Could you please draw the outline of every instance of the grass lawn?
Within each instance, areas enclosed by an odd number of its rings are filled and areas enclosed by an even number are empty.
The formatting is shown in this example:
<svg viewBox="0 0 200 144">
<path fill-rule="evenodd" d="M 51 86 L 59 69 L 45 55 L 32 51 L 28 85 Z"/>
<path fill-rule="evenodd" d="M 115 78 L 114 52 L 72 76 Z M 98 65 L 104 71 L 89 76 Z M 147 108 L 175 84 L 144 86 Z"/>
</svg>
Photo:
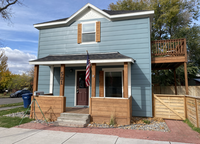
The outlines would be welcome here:
<svg viewBox="0 0 200 144">
<path fill-rule="evenodd" d="M 4 115 L 12 113 L 20 112 L 28 110 L 26 108 L 20 107 L 21 108 L 17 108 L 6 110 L 4 110 L 0 111 L 0 127 L 4 127 L 8 128 L 16 126 L 19 124 L 22 118 L 16 117 L 7 117 L 2 115 Z M 27 123 L 33 120 L 28 118 L 23 118 L 25 119 L 22 121 L 22 125 L 23 123 Z"/>
<path fill-rule="evenodd" d="M 14 117 L 7 117 L 3 116 L 5 117 L 0 117 L 0 127 L 10 128 L 15 126 L 19 125 L 20 122 L 22 118 L 16 117 L 12 118 Z M 32 119 L 26 118 L 24 118 L 21 124 L 27 123 L 31 121 L 32 121 Z"/>
<path fill-rule="evenodd" d="M 199 134 L 200 132 L 200 128 L 195 127 L 188 119 L 184 120 L 184 122 L 188 124 L 188 127 L 189 125 L 192 129 L 193 130 L 198 132 Z"/>
<path fill-rule="evenodd" d="M 3 94 L 5 93 L 0 93 L 0 98 L 9 98 L 11 93 L 10 92 L 5 95 Z"/>
<path fill-rule="evenodd" d="M 5 110 L 0 111 L 0 116 L 2 116 L 7 114 L 19 112 L 26 111 L 28 109 L 21 107 L 17 108 L 16 108 Z"/>
<path fill-rule="evenodd" d="M 7 104 L 0 105 L 0 108 L 4 107 L 8 107 L 17 106 L 23 105 L 23 102 L 18 102 L 20 103 Z"/>
</svg>

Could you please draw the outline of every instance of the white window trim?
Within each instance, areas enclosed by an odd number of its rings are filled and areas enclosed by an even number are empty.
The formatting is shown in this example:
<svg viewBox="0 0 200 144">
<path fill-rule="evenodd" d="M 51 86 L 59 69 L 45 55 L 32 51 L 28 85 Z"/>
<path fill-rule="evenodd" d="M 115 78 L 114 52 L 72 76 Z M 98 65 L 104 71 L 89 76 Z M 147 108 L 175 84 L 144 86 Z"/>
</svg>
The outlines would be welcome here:
<svg viewBox="0 0 200 144">
<path fill-rule="evenodd" d="M 93 33 L 94 32 L 84 32 L 83 34 L 83 25 L 86 24 L 94 23 L 95 25 L 95 29 L 94 34 L 95 32 L 95 41 L 89 42 L 81 42 L 81 44 L 96 44 L 97 43 L 96 40 L 96 22 L 98 21 L 90 21 L 88 22 L 81 22 L 82 26 L 82 31 L 81 35 L 82 35 L 85 33 L 85 34 L 89 33 Z M 82 36 L 82 37 L 83 37 L 84 36 Z"/>
<path fill-rule="evenodd" d="M 77 83 L 77 72 L 80 71 L 86 71 L 86 69 L 79 69 L 75 70 L 75 88 L 74 101 L 74 106 L 88 106 L 89 108 L 90 103 L 89 99 L 90 101 L 90 87 L 89 85 L 88 92 L 89 90 L 88 95 L 88 105 L 77 105 L 76 101 L 76 97 Z"/>
<path fill-rule="evenodd" d="M 124 98 L 123 93 L 123 72 L 124 68 L 103 68 L 102 71 L 104 71 L 104 98 L 119 98 L 117 97 L 106 97 L 105 90 L 105 72 L 121 72 L 122 78 L 122 97 L 120 98 Z"/>
</svg>

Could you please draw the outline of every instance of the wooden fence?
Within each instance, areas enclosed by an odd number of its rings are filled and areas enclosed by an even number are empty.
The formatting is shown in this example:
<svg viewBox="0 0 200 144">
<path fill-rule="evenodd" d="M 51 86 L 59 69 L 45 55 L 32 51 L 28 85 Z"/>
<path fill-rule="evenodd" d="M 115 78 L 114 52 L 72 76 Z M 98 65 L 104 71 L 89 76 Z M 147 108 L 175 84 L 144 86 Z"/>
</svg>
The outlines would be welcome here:
<svg viewBox="0 0 200 144">
<path fill-rule="evenodd" d="M 152 89 L 153 93 L 158 94 L 175 94 L 175 87 L 173 86 L 154 86 Z M 188 86 L 189 95 L 195 96 L 199 96 L 200 98 L 200 86 Z M 186 94 L 185 90 L 185 86 L 177 86 L 177 95 L 184 95 Z"/>
<path fill-rule="evenodd" d="M 90 102 L 89 113 L 91 116 L 92 121 L 101 123 L 104 122 L 110 122 L 111 116 L 114 116 L 115 118 L 115 122 L 120 125 L 126 125 L 130 124 L 130 120 L 132 115 L 132 97 L 128 98 L 117 98 L 119 99 L 113 98 L 94 97 L 92 97 L 91 99 L 90 97 Z"/>
<path fill-rule="evenodd" d="M 190 96 L 181 95 L 157 94 L 153 94 L 153 113 L 154 117 L 158 117 L 166 119 L 173 119 L 180 120 L 184 120 L 187 118 L 189 119 L 191 123 L 193 123 L 196 127 L 200 127 L 200 97 Z"/>
<path fill-rule="evenodd" d="M 66 106 L 66 97 L 58 96 L 37 96 L 39 97 L 35 97 L 35 98 L 39 105 L 42 111 L 45 116 L 46 119 L 54 121 L 58 119 L 56 118 L 59 117 L 61 112 L 62 113 L 65 112 Z M 34 103 L 32 103 L 31 108 L 30 116 L 31 118 L 44 119 L 44 118 L 39 108 L 35 102 L 35 110 L 34 107 Z M 33 101 L 33 97 L 32 95 L 32 99 Z M 35 116 L 34 114 L 35 112 Z"/>
</svg>

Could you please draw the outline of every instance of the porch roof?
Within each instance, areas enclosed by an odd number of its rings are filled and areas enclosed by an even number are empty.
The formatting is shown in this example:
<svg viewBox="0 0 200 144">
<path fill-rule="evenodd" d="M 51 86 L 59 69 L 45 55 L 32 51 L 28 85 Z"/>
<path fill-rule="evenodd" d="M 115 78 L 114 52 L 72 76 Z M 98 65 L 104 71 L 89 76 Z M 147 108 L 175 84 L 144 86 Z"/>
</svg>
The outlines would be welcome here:
<svg viewBox="0 0 200 144">
<path fill-rule="evenodd" d="M 45 57 L 41 58 L 31 61 L 29 61 L 29 64 L 38 65 L 49 65 L 66 64 L 86 64 L 87 56 L 87 54 L 72 54 L 70 55 L 49 55 Z M 130 57 L 123 55 L 118 52 L 113 52 L 109 53 L 97 53 L 89 54 L 89 56 L 91 63 L 118 63 L 129 62 L 134 63 L 134 59 Z"/>
</svg>

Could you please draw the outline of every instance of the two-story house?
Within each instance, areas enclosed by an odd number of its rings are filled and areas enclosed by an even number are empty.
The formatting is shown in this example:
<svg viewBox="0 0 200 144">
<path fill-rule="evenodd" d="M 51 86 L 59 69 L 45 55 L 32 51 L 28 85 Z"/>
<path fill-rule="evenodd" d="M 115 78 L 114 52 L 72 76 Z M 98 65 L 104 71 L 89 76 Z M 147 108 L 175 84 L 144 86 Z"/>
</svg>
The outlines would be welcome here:
<svg viewBox="0 0 200 144">
<path fill-rule="evenodd" d="M 151 67 L 152 63 L 151 38 L 151 25 L 154 13 L 154 10 L 138 11 L 120 11 L 102 10 L 88 3 L 74 14 L 67 18 L 36 24 L 33 26 L 39 30 L 38 59 L 28 63 L 35 65 L 35 85 L 34 90 L 43 91 L 46 93 L 51 93 L 55 96 L 62 96 L 66 97 L 66 107 L 80 107 L 85 106 L 89 107 L 90 115 L 94 121 L 108 120 L 113 113 L 119 123 L 125 124 L 130 123 L 130 117 L 135 116 L 152 117 L 152 84 Z M 85 85 L 85 79 L 87 55 L 88 50 L 91 66 L 90 78 L 91 80 L 89 88 Z"/>
</svg>

